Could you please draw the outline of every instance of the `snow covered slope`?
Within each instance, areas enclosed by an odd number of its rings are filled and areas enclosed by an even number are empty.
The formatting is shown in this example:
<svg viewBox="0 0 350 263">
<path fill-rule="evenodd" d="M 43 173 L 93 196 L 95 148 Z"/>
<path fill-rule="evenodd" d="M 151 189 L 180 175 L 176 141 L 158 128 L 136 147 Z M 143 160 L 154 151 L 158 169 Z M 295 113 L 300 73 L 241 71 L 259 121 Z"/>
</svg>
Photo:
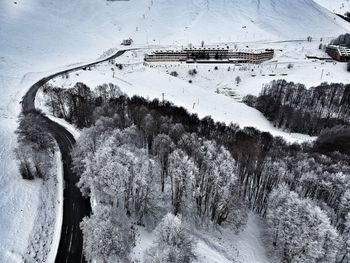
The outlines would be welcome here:
<svg viewBox="0 0 350 263">
<path fill-rule="evenodd" d="M 198 43 L 202 39 L 208 42 L 241 41 L 249 41 L 279 39 L 303 39 L 310 35 L 316 37 L 327 36 L 344 32 L 348 25 L 323 8 L 311 0 L 247 0 L 243 1 L 239 0 L 211 0 L 207 1 L 201 0 L 188 0 L 170 1 L 163 0 L 159 1 L 155 1 L 146 14 L 144 20 L 140 26 L 139 32 L 147 31 L 148 35 L 148 39 L 149 43 L 167 43 L 171 42 L 178 43 L 189 42 Z"/>
<path fill-rule="evenodd" d="M 176 1 L 162 0 L 137 0 L 108 2 L 104 0 L 62 0 L 58 1 L 48 0 L 34 0 L 28 1 L 18 0 L 16 5 L 13 1 L 0 1 L 0 38 L 1 56 L 0 63 L 17 63 L 22 60 L 9 60 L 8 55 L 17 56 L 23 55 L 31 59 L 30 64 L 41 65 L 48 62 L 43 59 L 49 56 L 56 63 L 74 62 L 76 57 L 81 58 L 93 57 L 100 52 L 116 45 L 124 38 L 131 36 L 140 44 L 170 44 L 174 43 L 183 44 L 190 42 L 197 43 L 203 39 L 207 42 L 246 41 L 305 38 L 309 35 L 316 37 L 323 36 L 336 36 L 350 28 L 348 24 L 311 0 L 214 0 L 180 0 Z M 69 51 L 80 51 L 75 56 Z"/>
<path fill-rule="evenodd" d="M 1 262 L 16 262 L 16 258 L 24 251 L 35 217 L 40 187 L 34 184 L 29 184 L 20 179 L 17 170 L 14 155 L 16 119 L 20 111 L 20 98 L 32 82 L 42 76 L 68 64 L 99 58 L 108 49 L 118 47 L 121 40 L 127 37 L 134 37 L 136 45 L 155 44 L 171 44 L 186 45 L 189 41 L 197 45 L 202 39 L 209 43 L 232 41 L 248 41 L 304 38 L 309 35 L 316 36 L 335 36 L 349 30 L 348 24 L 311 0 L 180 0 L 176 1 L 166 0 L 136 0 L 108 2 L 104 0 L 20 0 L 12 1 L 0 0 L 0 9 L 0 159 L 0 256 Z"/>
<path fill-rule="evenodd" d="M 322 6 L 323 6 L 328 9 L 332 12 L 340 14 L 345 14 L 346 12 L 350 12 L 350 1 L 348 0 L 313 0 L 317 3 Z"/>
</svg>

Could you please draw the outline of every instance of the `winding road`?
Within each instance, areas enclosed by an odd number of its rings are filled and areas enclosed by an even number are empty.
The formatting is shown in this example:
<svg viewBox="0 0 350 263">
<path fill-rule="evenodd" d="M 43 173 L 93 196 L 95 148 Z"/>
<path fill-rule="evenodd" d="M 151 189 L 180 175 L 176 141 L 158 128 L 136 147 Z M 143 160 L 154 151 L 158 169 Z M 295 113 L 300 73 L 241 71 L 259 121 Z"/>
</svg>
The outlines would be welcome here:
<svg viewBox="0 0 350 263">
<path fill-rule="evenodd" d="M 55 262 L 60 263 L 72 263 L 85 262 L 83 255 L 83 237 L 79 226 L 83 217 L 90 215 L 91 211 L 90 200 L 82 197 L 80 190 L 75 186 L 79 179 L 79 175 L 75 174 L 71 168 L 72 162 L 70 153 L 75 143 L 74 137 L 64 127 L 44 116 L 42 116 L 45 120 L 47 130 L 48 130 L 58 143 L 62 157 L 64 172 L 64 180 L 65 184 L 64 193 L 63 214 L 63 218 L 60 241 Z M 69 69 L 64 70 L 43 78 L 31 86 L 23 98 L 22 103 L 22 110 L 23 114 L 27 114 L 29 112 L 37 112 L 35 105 L 35 99 L 38 89 L 52 79 L 58 76 L 80 70 L 86 67 L 93 66 L 121 56 L 127 51 L 132 50 L 133 49 L 121 50 L 110 56 L 104 59 Z"/>
</svg>

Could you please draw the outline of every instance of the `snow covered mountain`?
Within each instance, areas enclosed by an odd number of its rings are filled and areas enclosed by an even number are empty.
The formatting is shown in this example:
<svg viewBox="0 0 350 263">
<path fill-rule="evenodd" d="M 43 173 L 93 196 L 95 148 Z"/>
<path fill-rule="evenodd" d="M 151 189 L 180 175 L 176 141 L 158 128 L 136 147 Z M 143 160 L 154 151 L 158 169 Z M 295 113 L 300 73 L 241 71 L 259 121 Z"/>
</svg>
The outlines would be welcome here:
<svg viewBox="0 0 350 263">
<path fill-rule="evenodd" d="M 16 139 L 14 133 L 20 108 L 19 101 L 28 87 L 35 80 L 51 71 L 69 64 L 95 59 L 111 48 L 116 48 L 124 38 L 132 37 L 137 45 L 166 45 L 170 44 L 185 45 L 191 42 L 197 45 L 202 39 L 207 43 L 232 42 L 269 41 L 304 39 L 308 36 L 319 37 L 336 36 L 350 30 L 350 25 L 325 8 L 311 0 L 182 0 L 175 1 L 167 0 L 141 0 L 119 1 L 95 0 L 19 0 L 15 1 L 0 1 L 0 90 L 1 94 L 0 107 L 0 213 L 0 254 L 1 262 L 16 262 L 17 256 L 24 253 L 36 216 L 35 211 L 40 201 L 39 197 L 40 185 L 24 182 L 19 177 L 13 151 Z M 316 0 L 324 4 L 327 0 Z M 334 1 L 330 0 L 326 4 Z"/>
<path fill-rule="evenodd" d="M 78 61 L 82 59 L 95 58 L 97 54 L 117 45 L 126 37 L 133 37 L 136 44 L 175 44 L 184 45 L 190 42 L 195 44 L 203 40 L 209 43 L 233 41 L 241 41 L 305 39 L 309 35 L 315 37 L 336 36 L 350 29 L 350 25 L 313 1 L 309 0 L 248 0 L 244 1 L 236 0 L 189 0 L 170 1 L 166 0 L 130 1 L 82 0 L 68 1 L 36 0 L 28 1 L 20 0 L 15 2 L 9 1 L 1 1 L 0 6 L 0 47 L 1 51 L 0 68 L 6 71 L 15 64 L 33 69 L 49 64 L 56 66 Z"/>
<path fill-rule="evenodd" d="M 148 32 L 150 40 L 161 40 L 161 42 L 182 41 L 198 41 L 203 39 L 209 42 L 238 41 L 247 41 L 281 39 L 303 39 L 309 35 L 317 37 L 322 36 L 328 36 L 331 32 L 336 34 L 344 30 L 345 24 L 334 16 L 311 0 L 296 0 L 292 1 L 284 0 L 249 0 L 245 1 L 233 0 L 206 1 L 200 0 L 189 1 L 185 0 L 181 0 L 176 2 L 166 1 L 155 2 L 147 14 L 140 30 Z"/>
<path fill-rule="evenodd" d="M 176 43 L 182 44 L 204 40 L 211 42 L 268 40 L 305 38 L 310 35 L 315 37 L 337 35 L 349 29 L 349 25 L 333 14 L 311 0 L 248 0 L 244 1 L 236 0 L 181 0 L 177 1 L 159 0 L 142 1 L 138 0 L 108 2 L 104 0 L 67 1 L 69 0 L 55 1 L 36 0 L 26 1 L 20 0 L 15 3 L 11 1 L 1 1 L 0 6 L 1 11 L 0 18 L 2 26 L 0 30 L 0 46 L 3 51 L 15 53 L 23 49 L 28 51 L 27 47 L 32 47 L 37 50 L 54 53 L 55 50 L 78 50 L 85 55 L 96 49 L 104 50 L 119 43 L 122 38 L 133 36 L 137 43 L 169 44 Z"/>
</svg>

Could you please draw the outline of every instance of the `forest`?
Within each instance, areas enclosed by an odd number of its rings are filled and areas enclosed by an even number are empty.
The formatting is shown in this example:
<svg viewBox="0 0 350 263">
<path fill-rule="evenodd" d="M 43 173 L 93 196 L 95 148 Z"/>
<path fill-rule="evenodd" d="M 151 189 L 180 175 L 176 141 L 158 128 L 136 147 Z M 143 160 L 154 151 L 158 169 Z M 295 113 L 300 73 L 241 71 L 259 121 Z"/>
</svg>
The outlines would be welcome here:
<svg viewBox="0 0 350 263">
<path fill-rule="evenodd" d="M 263 113 L 265 117 L 273 123 L 277 127 L 285 129 L 294 132 L 316 136 L 320 134 L 322 130 L 334 128 L 336 126 L 348 126 L 350 121 L 350 85 L 339 84 L 335 83 L 330 84 L 324 83 L 318 86 L 307 89 L 304 85 L 283 80 L 277 80 L 265 85 L 258 97 L 249 95 L 244 98 L 244 102 L 248 105 L 257 109 Z"/>
<path fill-rule="evenodd" d="M 268 221 L 269 245 L 282 262 L 350 262 L 350 160 L 347 154 L 326 146 L 330 139 L 330 134 L 341 130 L 346 134 L 348 130 L 332 126 L 328 121 L 312 124 L 312 133 L 320 133 L 322 125 L 331 129 L 321 134 L 315 144 L 288 144 L 283 139 L 252 128 L 241 129 L 237 125 L 214 122 L 210 116 L 200 119 L 194 114 L 189 114 L 184 108 L 175 106 L 168 101 L 150 100 L 136 96 L 129 98 L 114 84 L 104 84 L 92 89 L 82 83 L 78 83 L 70 90 L 48 85 L 43 89 L 50 112 L 55 116 L 63 118 L 83 130 L 72 153 L 74 168 L 81 177 L 78 185 L 82 193 L 93 200 L 94 212 L 81 223 L 84 236 L 84 255 L 87 260 L 97 259 L 103 262 L 128 262 L 135 239 L 134 224 L 157 230 L 157 244 L 145 254 L 145 262 L 193 262 L 195 242 L 188 227 L 221 229 L 230 228 L 238 232 L 245 228 L 249 210 L 254 212 Z M 330 117 L 346 123 L 349 119 L 349 87 L 338 84 L 322 86 L 322 90 L 313 89 L 309 92 L 302 86 L 279 81 L 265 88 L 261 95 L 284 106 L 299 107 L 302 115 L 308 113 L 321 119 Z M 255 98 L 248 101 L 256 105 L 266 105 Z M 321 98 L 332 96 L 332 102 Z"/>
</svg>

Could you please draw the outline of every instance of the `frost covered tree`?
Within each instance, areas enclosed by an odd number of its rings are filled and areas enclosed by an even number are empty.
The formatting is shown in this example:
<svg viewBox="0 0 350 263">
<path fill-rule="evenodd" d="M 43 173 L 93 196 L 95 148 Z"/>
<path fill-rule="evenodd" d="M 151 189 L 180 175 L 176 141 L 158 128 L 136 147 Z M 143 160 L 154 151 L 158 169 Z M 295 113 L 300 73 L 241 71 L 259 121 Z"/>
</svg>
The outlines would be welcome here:
<svg viewBox="0 0 350 263">
<path fill-rule="evenodd" d="M 173 211 L 176 216 L 178 213 L 183 214 L 183 213 L 187 214 L 193 211 L 193 199 L 194 183 L 194 179 L 198 172 L 198 170 L 193 161 L 181 150 L 176 150 L 169 156 L 169 173 L 171 181 L 171 194 Z"/>
<path fill-rule="evenodd" d="M 346 216 L 348 216 L 350 212 L 350 189 L 344 191 L 340 199 L 338 214 L 337 216 L 338 220 L 337 224 L 340 229 L 344 229 L 345 228 Z"/>
<path fill-rule="evenodd" d="M 269 206 L 267 216 L 270 228 L 271 235 L 273 236 L 273 245 L 280 251 L 282 259 L 287 262 L 335 262 L 338 249 L 338 232 L 331 226 L 330 221 L 326 214 L 318 207 L 313 204 L 309 199 L 301 199 L 297 193 L 289 190 L 287 186 L 283 185 L 271 192 L 269 200 Z"/>
<path fill-rule="evenodd" d="M 154 138 L 153 147 L 153 153 L 157 156 L 160 163 L 161 171 L 161 182 L 162 192 L 164 192 L 165 178 L 167 177 L 168 173 L 168 163 L 169 155 L 172 150 L 174 147 L 174 145 L 171 139 L 168 135 L 163 134 L 159 134 Z"/>
<path fill-rule="evenodd" d="M 277 126 L 305 133 L 318 134 L 323 130 L 315 144 L 289 145 L 282 139 L 252 128 L 241 129 L 237 126 L 216 122 L 210 117 L 201 118 L 166 101 L 148 100 L 139 96 L 129 97 L 116 94 L 116 87 L 103 85 L 93 91 L 80 84 L 71 91 L 60 89 L 55 90 L 57 99 L 53 106 L 56 114 L 66 115 L 67 120 L 85 127 L 72 154 L 75 172 L 80 175 L 79 187 L 85 196 L 90 196 L 96 203 L 96 207 L 112 207 L 125 212 L 129 218 L 138 224 L 150 227 L 150 222 L 157 224 L 162 216 L 168 212 L 181 216 L 185 223 L 194 222 L 197 226 L 232 227 L 237 229 L 245 223 L 249 208 L 263 217 L 267 216 L 275 250 L 288 262 L 334 262 L 336 254 L 343 263 L 349 261 L 348 246 L 348 219 L 350 196 L 349 158 L 346 154 L 349 150 L 349 130 L 347 126 L 335 127 L 335 123 L 349 123 L 350 85 L 338 84 L 324 84 L 308 89 L 303 85 L 279 80 L 265 86 L 259 97 L 248 99 L 250 105 L 258 108 Z M 177 249 L 165 245 L 160 249 L 155 249 L 152 259 L 161 262 L 177 257 Z M 29 133 L 29 138 L 38 135 Z"/>
<path fill-rule="evenodd" d="M 45 178 L 46 173 L 49 169 L 48 165 L 52 158 L 55 150 L 55 142 L 53 137 L 47 132 L 47 119 L 39 112 L 34 111 L 32 112 L 28 112 L 19 116 L 19 125 L 16 131 L 18 144 L 15 150 L 16 156 L 19 163 L 19 170 L 23 179 Z"/>
<path fill-rule="evenodd" d="M 196 244 L 193 238 L 187 232 L 181 221 L 181 218 L 169 213 L 162 220 L 158 226 L 156 230 L 157 233 L 156 246 L 146 251 L 145 260 L 146 263 L 188 263 L 192 262 L 195 258 L 195 254 L 194 252 Z"/>
<path fill-rule="evenodd" d="M 199 173 L 195 181 L 196 189 L 195 193 L 197 214 L 204 221 L 209 220 L 212 222 L 220 225 L 233 215 L 238 201 L 238 193 L 236 164 L 230 153 L 223 147 L 218 147 L 213 141 L 205 141 L 199 151 L 201 152 L 198 158 Z"/>
<path fill-rule="evenodd" d="M 135 151 L 133 166 L 131 168 L 131 176 L 128 181 L 127 194 L 125 199 L 127 200 L 127 208 L 129 209 L 136 219 L 138 224 L 143 225 L 149 225 L 153 224 L 154 218 L 157 211 L 154 211 L 156 200 L 156 195 L 155 191 L 156 187 L 156 178 L 159 173 L 160 168 L 156 161 L 150 158 L 145 149 Z"/>
<path fill-rule="evenodd" d="M 124 212 L 113 207 L 97 206 L 95 212 L 89 217 L 85 217 L 81 223 L 81 227 L 84 239 L 83 248 L 85 259 L 90 262 L 94 260 L 99 263 L 110 263 L 108 262 L 124 263 L 131 262 L 129 255 L 135 243 L 135 233 L 130 221 L 126 216 Z"/>
<path fill-rule="evenodd" d="M 170 137 L 174 142 L 176 145 L 178 141 L 185 132 L 185 130 L 184 126 L 180 123 L 177 123 L 170 127 L 169 135 Z"/>
<path fill-rule="evenodd" d="M 159 173 L 159 165 L 150 157 L 145 149 L 140 149 L 134 145 L 130 144 L 130 130 L 128 129 L 122 131 L 115 129 L 105 137 L 98 138 L 97 148 L 93 150 L 93 146 L 92 142 L 83 138 L 79 140 L 79 145 L 74 152 L 73 156 L 74 164 L 82 171 L 78 186 L 85 195 L 91 195 L 97 203 L 112 205 L 125 209 L 128 214 L 135 216 L 138 223 L 143 224 L 146 219 L 150 216 L 151 204 L 154 193 L 151 188 L 155 186 L 155 178 Z M 88 154 L 81 160 L 82 154 L 78 154 L 84 149 Z M 91 134 L 89 129 L 87 134 Z M 81 166 L 79 160 L 83 163 Z"/>
<path fill-rule="evenodd" d="M 342 234 L 341 239 L 341 245 L 339 255 L 339 262 L 342 263 L 349 262 L 350 260 L 350 214 L 349 212 L 346 216 L 345 221 L 345 228 Z"/>
<path fill-rule="evenodd" d="M 20 144 L 26 145 L 31 147 L 35 151 L 51 152 L 54 150 L 55 144 L 53 137 L 48 133 L 46 129 L 47 125 L 47 121 L 41 112 L 33 111 L 34 112 L 29 112 L 25 114 L 21 114 L 19 117 L 19 125 L 16 131 L 17 139 Z"/>
</svg>

